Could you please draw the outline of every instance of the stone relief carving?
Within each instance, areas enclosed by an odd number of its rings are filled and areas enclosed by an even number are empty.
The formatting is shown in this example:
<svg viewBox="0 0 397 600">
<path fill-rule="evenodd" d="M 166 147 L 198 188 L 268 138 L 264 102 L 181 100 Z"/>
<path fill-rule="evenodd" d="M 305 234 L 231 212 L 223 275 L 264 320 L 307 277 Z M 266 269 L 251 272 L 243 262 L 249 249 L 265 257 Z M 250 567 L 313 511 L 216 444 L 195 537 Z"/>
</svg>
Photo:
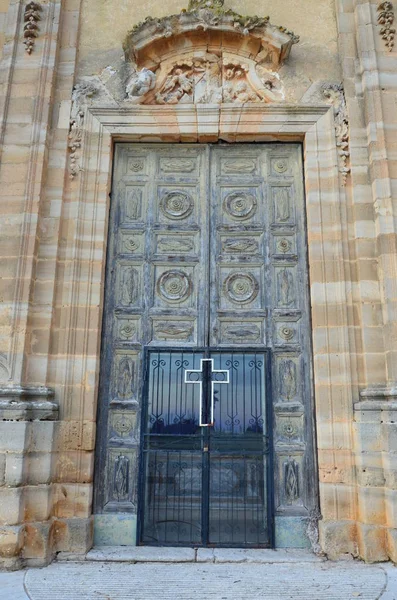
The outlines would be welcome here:
<svg viewBox="0 0 397 600">
<path fill-rule="evenodd" d="M 126 356 L 121 359 L 119 364 L 118 373 L 117 388 L 118 396 L 123 399 L 128 399 L 132 397 L 133 393 L 133 381 L 134 377 L 135 367 L 134 363 L 131 358 Z"/>
<path fill-rule="evenodd" d="M 196 161 L 192 159 L 171 158 L 169 159 L 160 159 L 160 168 L 162 172 L 169 173 L 186 173 L 191 172 L 195 169 L 196 165 Z"/>
<path fill-rule="evenodd" d="M 280 328 L 278 332 L 280 337 L 284 340 L 288 342 L 289 342 L 295 337 L 296 333 L 296 332 L 293 328 L 286 326 L 284 326 Z"/>
<path fill-rule="evenodd" d="M 272 166 L 275 172 L 279 174 L 283 174 L 288 170 L 289 166 L 288 162 L 286 159 L 280 158 L 272 162 Z"/>
<path fill-rule="evenodd" d="M 120 324 L 119 333 L 120 338 L 124 340 L 131 340 L 135 335 L 137 330 L 136 326 L 127 321 L 128 322 L 123 322 Z"/>
<path fill-rule="evenodd" d="M 139 275 L 137 270 L 132 267 L 123 267 L 121 271 L 120 286 L 120 305 L 127 307 L 134 305 L 137 300 L 139 292 Z"/>
<path fill-rule="evenodd" d="M 382 38 L 385 42 L 386 48 L 390 51 L 392 51 L 394 46 L 395 30 L 393 26 L 395 17 L 394 16 L 394 8 L 392 3 L 388 1 L 380 3 L 377 8 L 378 14 L 378 23 L 380 26 L 380 34 Z"/>
<path fill-rule="evenodd" d="M 156 95 L 155 98 L 157 104 L 176 104 L 180 102 L 193 102 L 193 94 L 194 82 L 193 75 L 195 72 L 195 68 L 191 69 L 188 65 L 182 65 L 174 67 L 159 91 Z"/>
<path fill-rule="evenodd" d="M 255 213 L 257 209 L 257 202 L 255 197 L 248 192 L 241 190 L 229 193 L 224 199 L 224 210 L 233 218 L 240 220 L 245 220 L 251 218 Z"/>
<path fill-rule="evenodd" d="M 259 251 L 258 241 L 253 239 L 245 238 L 229 238 L 223 241 L 222 248 L 223 252 L 228 253 L 243 253 L 252 254 Z"/>
<path fill-rule="evenodd" d="M 276 220 L 279 222 L 285 222 L 289 221 L 291 217 L 290 210 L 290 188 L 284 187 L 276 187 L 272 189 L 273 193 L 273 197 L 275 205 L 276 213 Z"/>
<path fill-rule="evenodd" d="M 249 67 L 243 63 L 239 63 L 236 61 L 231 61 L 223 66 L 223 101 L 232 103 L 237 102 L 245 103 L 246 102 L 260 102 L 261 100 L 258 94 L 254 91 L 250 87 L 246 79 L 247 72 L 249 71 Z"/>
<path fill-rule="evenodd" d="M 299 488 L 299 465 L 293 458 L 289 458 L 284 464 L 284 488 L 287 504 L 291 505 L 295 501 L 299 498 L 300 493 Z"/>
<path fill-rule="evenodd" d="M 178 220 L 187 218 L 192 212 L 194 207 L 194 203 L 192 198 L 188 193 L 176 190 L 168 192 L 163 195 L 160 202 L 160 209 L 165 216 L 169 219 Z"/>
<path fill-rule="evenodd" d="M 123 438 L 127 437 L 133 428 L 134 424 L 134 420 L 132 416 L 127 414 L 119 414 L 114 417 L 112 425 L 113 428 L 120 437 Z"/>
<path fill-rule="evenodd" d="M 280 362 L 278 376 L 279 374 L 280 395 L 284 400 L 289 401 L 293 399 L 296 395 L 297 391 L 297 372 L 296 365 L 294 361 L 290 359 L 285 359 Z"/>
<path fill-rule="evenodd" d="M 126 90 L 127 98 L 132 99 L 143 96 L 155 87 L 156 75 L 150 70 L 146 68 L 142 68 L 142 70 L 138 73 L 135 71 L 129 78 L 126 86 Z"/>
<path fill-rule="evenodd" d="M 277 283 L 278 301 L 279 305 L 284 306 L 289 306 L 294 303 L 295 299 L 295 290 L 293 273 L 285 267 L 277 273 Z"/>
<path fill-rule="evenodd" d="M 292 247 L 292 245 L 291 241 L 285 238 L 282 238 L 276 241 L 276 250 L 283 254 L 289 253 Z"/>
<path fill-rule="evenodd" d="M 342 184 L 346 186 L 347 177 L 351 170 L 350 165 L 350 161 L 349 138 L 350 138 L 349 123 L 346 101 L 344 91 L 342 84 L 325 84 L 322 89 L 324 96 L 329 99 L 334 108 L 335 129 L 339 158 L 339 171 L 342 177 Z"/>
<path fill-rule="evenodd" d="M 132 252 L 132 253 L 139 249 L 140 245 L 140 242 L 135 237 L 131 236 L 127 237 L 125 237 L 123 241 L 125 250 L 128 252 Z"/>
<path fill-rule="evenodd" d="M 130 221 L 134 221 L 140 218 L 142 213 L 142 190 L 137 188 L 127 190 L 125 204 L 125 217 Z"/>
<path fill-rule="evenodd" d="M 255 171 L 256 167 L 256 160 L 253 159 L 238 158 L 226 160 L 222 162 L 222 171 L 225 173 L 251 173 Z"/>
<path fill-rule="evenodd" d="M 158 250 L 165 252 L 175 252 L 179 253 L 192 251 L 194 248 L 194 242 L 191 238 L 183 239 L 176 239 L 170 236 L 159 238 L 158 245 Z"/>
<path fill-rule="evenodd" d="M 176 303 L 185 301 L 191 295 L 193 288 L 191 277 L 185 272 L 177 270 L 170 270 L 163 273 L 160 277 L 157 284 L 157 291 L 163 299 L 170 303 Z"/>
<path fill-rule="evenodd" d="M 139 158 L 133 158 L 129 161 L 128 165 L 128 169 L 134 173 L 139 173 L 143 171 L 144 170 L 145 162 L 143 159 Z"/>
<path fill-rule="evenodd" d="M 189 323 L 190 324 L 180 323 L 156 323 L 154 326 L 154 330 L 156 335 L 158 339 L 169 339 L 169 338 L 181 340 L 188 340 L 193 333 L 194 329 L 194 325 Z"/>
<path fill-rule="evenodd" d="M 130 463 L 129 458 L 123 455 L 119 455 L 115 460 L 114 465 L 114 473 L 113 486 L 115 495 L 119 501 L 125 500 L 128 496 L 129 492 L 129 465 Z"/>
<path fill-rule="evenodd" d="M 38 36 L 39 28 L 38 22 L 41 20 L 40 13 L 42 9 L 41 5 L 36 2 L 30 2 L 25 6 L 24 17 L 24 42 L 26 51 L 29 55 L 33 50 L 35 42 L 35 38 Z"/>
<path fill-rule="evenodd" d="M 87 103 L 98 91 L 97 86 L 91 82 L 83 82 L 75 85 L 72 95 L 72 105 L 70 122 L 68 140 L 68 146 L 70 153 L 70 178 L 73 180 L 80 170 L 79 161 L 79 152 L 81 147 L 83 132 L 85 109 Z"/>
<path fill-rule="evenodd" d="M 252 302 L 257 297 L 259 290 L 259 284 L 256 278 L 250 273 L 231 273 L 225 280 L 223 286 L 225 295 L 233 302 L 240 304 L 244 304 Z"/>
<path fill-rule="evenodd" d="M 261 335 L 261 331 L 259 326 L 255 325 L 246 325 L 242 326 L 229 326 L 224 328 L 223 332 L 223 336 L 228 340 L 233 341 L 237 341 L 241 343 L 249 342 L 256 342 L 260 340 Z"/>
</svg>

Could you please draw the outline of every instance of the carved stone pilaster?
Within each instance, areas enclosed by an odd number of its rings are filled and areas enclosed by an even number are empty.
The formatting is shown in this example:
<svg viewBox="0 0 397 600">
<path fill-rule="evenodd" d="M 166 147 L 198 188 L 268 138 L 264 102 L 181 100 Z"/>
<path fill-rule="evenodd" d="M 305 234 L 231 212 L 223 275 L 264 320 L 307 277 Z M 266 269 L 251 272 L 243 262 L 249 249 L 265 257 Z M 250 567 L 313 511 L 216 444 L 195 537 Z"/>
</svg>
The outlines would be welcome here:
<svg viewBox="0 0 397 600">
<path fill-rule="evenodd" d="M 342 177 L 342 184 L 346 186 L 347 177 L 351 171 L 350 162 L 350 152 L 349 145 L 350 135 L 349 122 L 343 84 L 325 84 L 322 89 L 324 96 L 329 99 L 334 108 L 335 131 L 339 158 L 339 171 Z"/>
<path fill-rule="evenodd" d="M 390 1 L 386 1 L 380 3 L 377 8 L 378 14 L 378 23 L 380 26 L 380 34 L 382 38 L 385 42 L 386 48 L 390 51 L 392 51 L 394 46 L 395 30 L 393 26 L 394 20 L 394 10 L 393 5 Z"/>
<path fill-rule="evenodd" d="M 0 386 L 0 421 L 28 421 L 57 420 L 58 416 L 58 407 L 54 399 L 54 390 L 43 386 Z"/>
<path fill-rule="evenodd" d="M 40 4 L 36 2 L 30 2 L 25 6 L 24 19 L 24 43 L 26 47 L 26 52 L 30 55 L 34 47 L 35 39 L 38 36 L 39 28 L 38 22 L 41 20 L 40 13 L 42 9 Z"/>
</svg>

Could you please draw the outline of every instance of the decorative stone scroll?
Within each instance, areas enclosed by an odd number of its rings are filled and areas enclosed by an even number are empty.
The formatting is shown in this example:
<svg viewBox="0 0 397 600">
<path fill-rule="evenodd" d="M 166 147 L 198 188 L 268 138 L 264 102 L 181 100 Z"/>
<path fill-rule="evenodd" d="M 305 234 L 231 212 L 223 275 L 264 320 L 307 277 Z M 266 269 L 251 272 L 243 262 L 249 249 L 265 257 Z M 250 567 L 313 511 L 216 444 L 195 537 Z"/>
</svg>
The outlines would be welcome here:
<svg viewBox="0 0 397 600">
<path fill-rule="evenodd" d="M 377 8 L 378 14 L 378 23 L 380 26 L 380 34 L 382 38 L 385 42 L 386 48 L 390 51 L 392 51 L 394 46 L 395 30 L 393 26 L 394 20 L 395 19 L 394 12 L 394 8 L 392 3 L 388 1 L 380 3 Z"/>
<path fill-rule="evenodd" d="M 346 186 L 347 176 L 351 172 L 350 161 L 350 152 L 349 145 L 350 133 L 348 116 L 345 96 L 343 86 L 342 84 L 327 84 L 323 86 L 323 95 L 328 98 L 334 109 L 335 128 L 338 152 L 339 156 L 339 171 L 342 176 L 342 184 Z"/>
<path fill-rule="evenodd" d="M 188 9 L 179 14 L 161 18 L 148 17 L 144 22 L 136 25 L 128 35 L 124 45 L 127 60 L 132 63 L 132 73 L 126 84 L 126 100 L 140 104 L 219 103 L 274 102 L 283 100 L 284 96 L 277 70 L 288 57 L 292 46 L 299 38 L 284 28 L 271 26 L 268 17 L 244 16 L 224 7 L 224 0 L 191 0 Z"/>
<path fill-rule="evenodd" d="M 42 9 L 40 4 L 36 2 L 30 2 L 25 6 L 24 19 L 24 43 L 26 48 L 26 52 L 30 55 L 33 50 L 35 42 L 35 38 L 38 36 L 39 28 L 38 22 L 41 20 L 40 13 Z"/>
<path fill-rule="evenodd" d="M 70 153 L 70 179 L 73 180 L 80 170 L 79 161 L 79 153 L 81 146 L 83 132 L 85 109 L 88 99 L 93 97 L 98 92 L 97 88 L 93 83 L 87 82 L 83 82 L 76 85 L 72 94 L 72 105 L 70 123 L 68 138 L 68 146 Z"/>
</svg>

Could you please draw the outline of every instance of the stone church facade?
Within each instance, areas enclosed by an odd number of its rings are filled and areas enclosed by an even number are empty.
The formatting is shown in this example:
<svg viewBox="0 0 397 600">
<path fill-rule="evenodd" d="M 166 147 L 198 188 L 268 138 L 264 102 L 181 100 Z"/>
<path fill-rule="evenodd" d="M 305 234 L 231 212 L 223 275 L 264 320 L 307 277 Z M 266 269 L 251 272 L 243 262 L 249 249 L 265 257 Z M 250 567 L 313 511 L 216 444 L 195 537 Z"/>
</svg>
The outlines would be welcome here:
<svg viewBox="0 0 397 600">
<path fill-rule="evenodd" d="M 370 562 L 397 559 L 397 193 L 394 10 L 392 2 L 356 0 L 259 0 L 173 0 L 136 3 L 111 0 L 0 1 L 1 61 L 1 145 L 0 466 L 0 566 L 11 569 L 48 564 L 55 556 L 82 556 L 94 545 L 156 545 L 308 548 L 336 559 L 350 554 Z"/>
</svg>

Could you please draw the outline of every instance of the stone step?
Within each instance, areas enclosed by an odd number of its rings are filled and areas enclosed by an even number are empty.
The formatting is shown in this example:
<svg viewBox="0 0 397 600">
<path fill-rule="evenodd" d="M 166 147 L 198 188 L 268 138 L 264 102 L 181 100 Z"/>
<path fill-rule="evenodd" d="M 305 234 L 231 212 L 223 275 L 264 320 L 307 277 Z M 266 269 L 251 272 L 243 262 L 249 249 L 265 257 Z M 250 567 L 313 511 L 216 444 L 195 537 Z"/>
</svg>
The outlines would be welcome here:
<svg viewBox="0 0 397 600">
<path fill-rule="evenodd" d="M 292 549 L 281 549 L 277 550 L 261 549 L 219 548 L 214 549 L 210 548 L 151 547 L 145 546 L 140 547 L 124 546 L 117 547 L 103 546 L 97 546 L 87 553 L 86 561 L 146 563 L 162 562 L 167 563 L 246 563 L 294 563 L 323 562 L 325 558 L 316 556 L 308 550 Z M 65 557 L 59 556 L 58 560 Z"/>
</svg>

